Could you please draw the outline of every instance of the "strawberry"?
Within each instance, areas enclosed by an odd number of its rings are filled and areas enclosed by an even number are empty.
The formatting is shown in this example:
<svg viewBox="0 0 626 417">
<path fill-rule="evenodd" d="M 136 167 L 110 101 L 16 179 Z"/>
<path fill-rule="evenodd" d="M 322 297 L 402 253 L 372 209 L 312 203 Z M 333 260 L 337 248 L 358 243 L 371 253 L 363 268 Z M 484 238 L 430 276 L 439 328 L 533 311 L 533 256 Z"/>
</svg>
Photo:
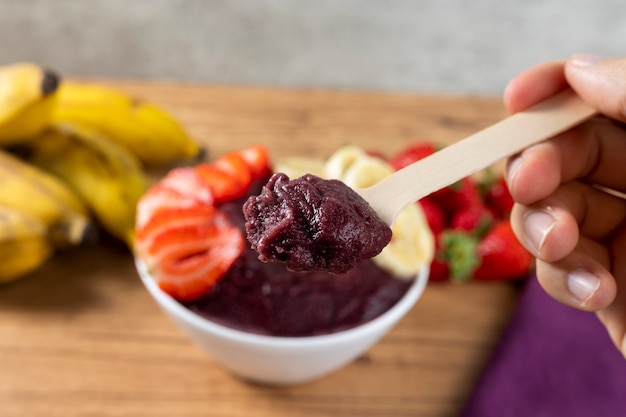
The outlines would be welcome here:
<svg viewBox="0 0 626 417">
<path fill-rule="evenodd" d="M 434 153 L 437 149 L 433 143 L 426 141 L 422 142 L 419 142 L 404 149 L 390 158 L 388 162 L 396 171 L 409 165 Z"/>
<path fill-rule="evenodd" d="M 497 213 L 498 217 L 507 218 L 510 214 L 514 204 L 514 201 L 511 195 L 504 177 L 499 177 L 499 178 L 491 182 L 485 186 L 485 204 L 490 207 Z"/>
<path fill-rule="evenodd" d="M 231 152 L 220 156 L 213 164 L 214 167 L 230 174 L 233 179 L 237 183 L 236 188 L 242 196 L 246 194 L 253 180 L 253 171 L 251 166 L 240 152 Z"/>
<path fill-rule="evenodd" d="M 479 280 L 508 280 L 522 278 L 528 275 L 533 261 L 533 257 L 518 241 L 513 232 L 510 222 L 506 220 L 502 220 L 495 224 L 491 230 L 481 239 L 476 249 L 476 254 L 480 259 L 480 263 L 478 267 L 474 272 L 474 279 Z"/>
<path fill-rule="evenodd" d="M 471 280 L 510 280 L 522 278 L 528 275 L 532 265 L 533 257 L 518 241 L 513 233 L 509 220 L 499 220 L 487 231 L 483 237 L 479 237 L 474 234 L 463 231 L 452 231 L 448 229 L 441 234 L 439 243 L 440 247 L 437 251 L 436 261 L 445 263 L 449 271 L 450 280 L 460 281 Z"/>
<path fill-rule="evenodd" d="M 443 231 L 446 226 L 446 218 L 445 214 L 441 208 L 437 204 L 433 199 L 426 197 L 418 201 L 424 213 L 430 227 L 434 235 L 437 236 Z"/>
<path fill-rule="evenodd" d="M 482 206 L 483 204 L 481 195 L 478 186 L 471 177 L 466 177 L 443 189 L 436 192 L 432 196 L 448 215 L 452 216 L 457 212 L 473 206 Z"/>
<path fill-rule="evenodd" d="M 262 171 L 266 165 L 260 158 L 263 158 L 261 151 L 251 148 L 241 151 L 236 151 L 225 154 L 212 163 L 199 164 L 194 168 L 197 174 L 209 187 L 213 193 L 215 204 L 231 201 L 241 198 L 246 195 L 252 182 L 257 179 L 259 175 L 263 175 Z"/>
<path fill-rule="evenodd" d="M 270 158 L 268 150 L 264 147 L 260 145 L 255 145 L 238 152 L 247 163 L 252 173 L 252 181 L 266 181 L 271 174 Z"/>
<path fill-rule="evenodd" d="M 183 194 L 179 191 L 165 186 L 161 183 L 157 183 L 148 189 L 139 200 L 136 209 L 136 230 L 139 230 L 145 226 L 154 215 L 154 213 L 162 209 L 171 208 L 188 208 L 196 206 L 201 204 L 192 196 Z"/>
<path fill-rule="evenodd" d="M 531 270 L 533 257 L 518 241 L 513 233 L 509 220 L 499 220 L 493 226 L 482 238 L 464 231 L 454 231 L 447 229 L 441 234 L 437 242 L 435 258 L 431 265 L 431 281 L 442 281 L 448 278 L 454 281 L 479 280 L 511 280 L 525 278 Z"/>
<path fill-rule="evenodd" d="M 430 268 L 429 281 L 437 282 L 440 281 L 447 281 L 449 278 L 449 273 L 450 273 L 447 262 L 444 256 L 442 248 L 442 242 L 439 235 L 435 235 L 435 255 L 431 263 Z"/>
<path fill-rule="evenodd" d="M 137 247 L 143 250 L 147 253 L 153 250 L 152 245 L 155 238 L 161 234 L 169 230 L 181 227 L 192 226 L 200 227 L 215 215 L 216 208 L 212 206 L 202 205 L 195 205 L 184 207 L 159 207 L 153 212 L 146 222 L 136 229 Z"/>
<path fill-rule="evenodd" d="M 212 205 L 214 198 L 210 187 L 200 176 L 195 168 L 191 167 L 180 167 L 172 170 L 159 182 L 159 186 L 171 189 L 186 197 L 192 198 L 205 205 Z"/>
<path fill-rule="evenodd" d="M 470 279 L 479 262 L 476 253 L 476 249 L 478 242 L 478 238 L 472 234 L 465 231 L 453 231 L 448 229 L 441 234 L 440 239 L 441 250 L 440 255 L 440 259 L 444 261 L 448 267 L 450 280 L 461 281 Z"/>
<path fill-rule="evenodd" d="M 161 236 L 154 242 L 158 245 L 160 239 L 165 241 L 168 249 L 157 255 L 158 259 L 158 269 L 153 272 L 161 289 L 175 298 L 182 301 L 190 301 L 198 298 L 207 293 L 226 273 L 245 248 L 245 238 L 238 228 L 231 226 L 227 228 L 218 228 L 214 227 L 202 228 L 193 227 L 187 228 L 179 228 Z M 177 240 L 179 244 L 172 245 Z"/>
<path fill-rule="evenodd" d="M 382 160 L 387 161 L 387 159 L 383 153 L 379 151 L 375 150 L 366 150 L 367 155 L 372 157 L 377 158 Z"/>
<path fill-rule="evenodd" d="M 164 186 L 177 190 L 182 194 L 192 196 L 205 204 L 217 204 L 238 199 L 246 195 L 253 181 L 266 180 L 270 173 L 269 156 L 266 149 L 260 145 L 239 151 L 234 151 L 223 155 L 211 163 L 202 163 L 192 167 L 186 167 L 175 169 L 169 172 L 161 182 Z"/>
<path fill-rule="evenodd" d="M 491 227 L 494 220 L 494 215 L 488 208 L 481 205 L 470 205 L 470 206 L 463 208 L 455 213 L 450 221 L 450 228 L 453 230 L 461 230 L 473 233 L 474 235 L 480 236 Z"/>
<path fill-rule="evenodd" d="M 196 166 L 195 168 L 202 181 L 208 185 L 213 195 L 214 204 L 218 205 L 222 203 L 235 200 L 242 197 L 246 194 L 247 189 L 234 173 L 221 168 L 214 163 L 204 163 Z"/>
<path fill-rule="evenodd" d="M 150 188 L 138 202 L 135 246 L 137 253 L 145 262 L 161 289 L 178 300 L 189 301 L 200 297 L 210 290 L 217 281 L 223 277 L 245 248 L 245 238 L 242 232 L 230 223 L 226 215 L 216 208 L 221 203 L 241 198 L 247 194 L 253 181 L 266 179 L 270 172 L 268 152 L 263 147 L 258 146 L 225 154 L 212 163 L 202 163 L 194 167 L 177 168 L 169 172 L 161 181 Z"/>
<path fill-rule="evenodd" d="M 449 268 L 446 262 L 437 257 L 431 262 L 430 268 L 429 281 L 436 282 L 446 281 L 449 280 Z"/>
<path fill-rule="evenodd" d="M 228 270 L 245 248 L 245 239 L 242 232 L 228 221 L 225 215 L 212 207 L 199 206 L 189 209 L 165 209 L 158 211 L 146 225 L 137 232 L 138 238 L 137 248 L 159 286 L 164 292 L 181 301 L 189 301 L 199 298 L 210 290 L 213 286 Z"/>
</svg>

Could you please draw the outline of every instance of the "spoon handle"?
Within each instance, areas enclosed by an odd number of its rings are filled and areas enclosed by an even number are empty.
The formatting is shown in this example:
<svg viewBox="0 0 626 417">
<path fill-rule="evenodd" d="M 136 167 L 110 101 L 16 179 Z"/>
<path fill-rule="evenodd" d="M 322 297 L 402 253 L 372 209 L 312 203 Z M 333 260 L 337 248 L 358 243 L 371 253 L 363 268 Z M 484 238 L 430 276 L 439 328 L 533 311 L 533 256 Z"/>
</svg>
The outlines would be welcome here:
<svg viewBox="0 0 626 417">
<path fill-rule="evenodd" d="M 579 98 L 572 90 L 566 90 L 526 110 L 510 116 L 470 136 L 400 170 L 373 186 L 357 191 L 373 208 L 383 220 L 392 225 L 397 215 L 403 207 L 495 163 L 501 159 L 517 153 L 531 145 L 547 139 L 593 116 L 597 112 Z"/>
</svg>

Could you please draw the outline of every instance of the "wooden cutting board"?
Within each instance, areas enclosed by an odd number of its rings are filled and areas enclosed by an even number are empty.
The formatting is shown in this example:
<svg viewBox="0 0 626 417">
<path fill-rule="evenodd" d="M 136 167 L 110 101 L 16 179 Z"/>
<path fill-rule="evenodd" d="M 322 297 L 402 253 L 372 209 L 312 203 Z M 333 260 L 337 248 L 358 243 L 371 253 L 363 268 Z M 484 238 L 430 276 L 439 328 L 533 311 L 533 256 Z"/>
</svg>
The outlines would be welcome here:
<svg viewBox="0 0 626 417">
<path fill-rule="evenodd" d="M 269 417 L 292 416 L 456 416 L 509 318 L 518 295 L 513 285 L 505 283 L 430 284 L 416 308 L 388 335 L 353 364 L 321 380 L 301 386 L 280 388 L 251 385 L 230 375 L 179 332 L 154 303 L 140 283 L 128 251 L 111 242 L 60 254 L 35 274 L 0 289 L 0 417 L 143 416 L 243 416 Z M 171 110 L 197 139 L 206 145 L 209 158 L 255 143 L 264 143 L 275 157 L 298 155 L 327 156 L 340 145 L 351 143 L 389 155 L 414 140 L 429 139 L 445 144 L 458 140 L 506 116 L 499 98 L 443 96 L 368 92 L 272 89 L 245 87 L 207 86 L 111 80 L 88 80 L 116 86 Z"/>
</svg>

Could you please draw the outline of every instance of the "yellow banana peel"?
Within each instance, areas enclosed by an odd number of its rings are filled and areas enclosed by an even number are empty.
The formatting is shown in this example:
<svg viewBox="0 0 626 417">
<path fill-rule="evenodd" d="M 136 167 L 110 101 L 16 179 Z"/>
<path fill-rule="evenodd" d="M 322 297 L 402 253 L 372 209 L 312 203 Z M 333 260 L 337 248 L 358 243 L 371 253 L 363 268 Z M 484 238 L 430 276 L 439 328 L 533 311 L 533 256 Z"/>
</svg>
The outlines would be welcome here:
<svg viewBox="0 0 626 417">
<path fill-rule="evenodd" d="M 196 160 L 202 153 L 202 147 L 187 134 L 182 125 L 168 113 L 152 103 L 140 101 L 116 89 L 93 84 L 83 84 L 71 82 L 63 82 L 59 89 L 57 102 L 53 116 L 54 123 L 64 123 L 79 124 L 96 131 L 132 151 L 144 165 L 151 167 L 163 167 L 184 160 Z"/>
<path fill-rule="evenodd" d="M 52 72 L 32 63 L 18 63 L 0 67 L 0 145 L 14 144 L 26 140 L 44 130 L 49 122 L 56 103 L 56 94 L 59 83 L 59 77 Z"/>
</svg>

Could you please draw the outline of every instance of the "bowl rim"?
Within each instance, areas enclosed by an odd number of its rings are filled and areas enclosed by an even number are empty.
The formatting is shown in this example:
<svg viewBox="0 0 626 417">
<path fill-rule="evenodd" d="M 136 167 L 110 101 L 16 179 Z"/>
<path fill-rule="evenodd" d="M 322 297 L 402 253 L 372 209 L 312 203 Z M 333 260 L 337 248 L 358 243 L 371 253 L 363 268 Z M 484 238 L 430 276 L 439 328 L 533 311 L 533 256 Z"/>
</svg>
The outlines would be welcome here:
<svg viewBox="0 0 626 417">
<path fill-rule="evenodd" d="M 358 326 L 332 333 L 312 336 L 274 336 L 251 333 L 231 328 L 214 322 L 188 309 L 168 294 L 162 291 L 149 273 L 146 265 L 141 259 L 135 258 L 136 269 L 142 282 L 152 296 L 162 308 L 175 317 L 205 332 L 214 334 L 226 339 L 260 347 L 272 347 L 309 348 L 320 345 L 325 345 L 343 342 L 351 339 L 358 338 L 378 329 L 385 329 L 392 326 L 408 312 L 422 296 L 429 278 L 430 269 L 428 264 L 422 266 L 413 283 L 403 297 L 387 311 L 375 318 Z"/>
</svg>

